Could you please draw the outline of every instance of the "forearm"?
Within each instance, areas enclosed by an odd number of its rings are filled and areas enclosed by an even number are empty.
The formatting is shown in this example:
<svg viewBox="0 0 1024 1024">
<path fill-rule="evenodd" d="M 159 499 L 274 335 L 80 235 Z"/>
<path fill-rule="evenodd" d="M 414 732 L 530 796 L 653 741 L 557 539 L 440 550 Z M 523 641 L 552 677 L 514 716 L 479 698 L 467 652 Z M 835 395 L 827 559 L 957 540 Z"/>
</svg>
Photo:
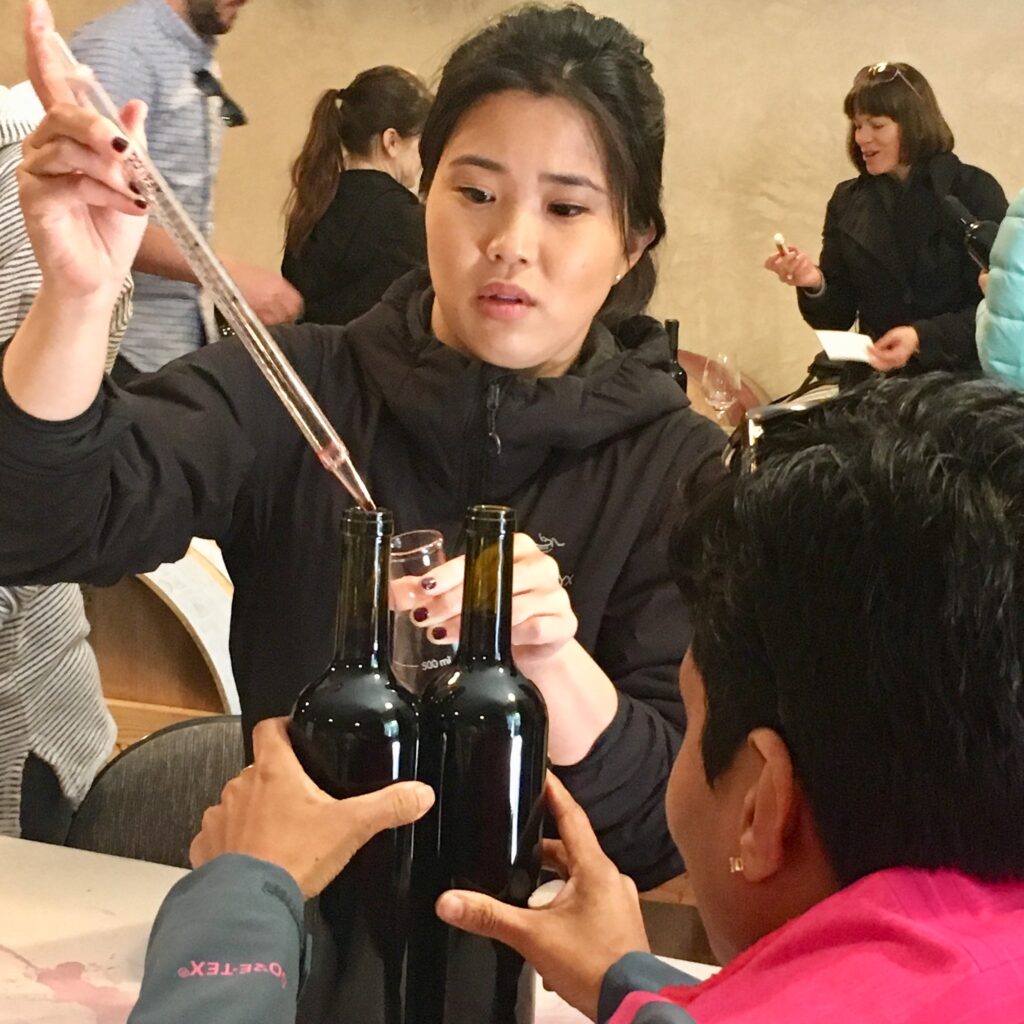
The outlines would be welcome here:
<svg viewBox="0 0 1024 1024">
<path fill-rule="evenodd" d="M 150 223 L 147 227 L 133 265 L 133 270 L 178 281 L 198 283 L 198 279 L 175 243 L 164 229 L 158 225 Z"/>
<path fill-rule="evenodd" d="M 694 1019 L 682 1008 L 660 994 L 664 989 L 698 985 L 698 979 L 674 968 L 647 953 L 635 952 L 626 955 L 611 966 L 603 979 L 599 998 L 597 1024 L 626 1024 L 641 1018 L 651 1024 L 694 1024 Z"/>
<path fill-rule="evenodd" d="M 673 763 L 681 742 L 681 732 L 648 703 L 620 693 L 614 718 L 582 761 L 568 766 L 555 766 L 556 773 L 586 812 L 605 853 L 623 873 L 632 877 L 641 891 L 654 887 L 683 872 L 682 860 L 670 836 L 665 815 L 665 791 Z"/>
<path fill-rule="evenodd" d="M 913 325 L 919 337 L 918 361 L 923 368 L 930 370 L 948 370 L 970 369 L 978 364 L 978 352 L 975 338 L 977 305 L 971 305 L 962 309 L 941 314 L 932 318 L 916 321 Z"/>
<path fill-rule="evenodd" d="M 9 345 L 3 363 L 3 382 L 9 396 L 17 407 L 38 419 L 56 421 L 72 419 L 88 409 L 94 400 L 103 377 L 111 316 L 117 294 L 70 300 L 54 293 L 44 280 L 31 309 Z"/>
<path fill-rule="evenodd" d="M 293 879 L 278 867 L 238 855 L 225 855 L 187 876 L 173 888 L 159 913 L 150 939 L 141 993 L 130 1019 L 131 1024 L 160 1024 L 187 1020 L 271 1024 L 286 1024 L 294 1019 L 302 941 L 302 897 Z"/>
<path fill-rule="evenodd" d="M 581 761 L 613 720 L 618 704 L 618 693 L 613 683 L 596 662 L 576 640 L 571 640 L 557 652 L 523 670 L 541 691 L 546 701 L 549 721 L 549 756 L 553 765 L 572 765 Z"/>
</svg>

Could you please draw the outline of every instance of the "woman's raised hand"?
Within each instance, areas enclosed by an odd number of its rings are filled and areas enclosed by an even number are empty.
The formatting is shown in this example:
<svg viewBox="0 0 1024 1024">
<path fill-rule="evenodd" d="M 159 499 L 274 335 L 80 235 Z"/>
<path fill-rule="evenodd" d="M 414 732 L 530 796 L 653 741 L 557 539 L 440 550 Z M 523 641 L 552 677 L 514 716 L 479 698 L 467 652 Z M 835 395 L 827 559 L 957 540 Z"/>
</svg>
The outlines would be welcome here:
<svg viewBox="0 0 1024 1024">
<path fill-rule="evenodd" d="M 31 0 L 27 7 L 25 38 L 29 78 L 47 113 L 37 129 L 25 140 L 23 161 L 18 173 L 21 202 L 26 226 L 47 287 L 58 290 L 64 299 L 79 298 L 113 303 L 129 270 L 146 225 L 146 204 L 129 186 L 124 162 L 132 147 L 141 146 L 146 106 L 135 100 L 126 105 L 121 114 L 129 139 L 110 120 L 78 105 L 52 46 L 53 18 L 45 0 Z"/>
<path fill-rule="evenodd" d="M 518 533 L 514 537 L 512 624 L 511 634 L 513 658 L 520 670 L 530 677 L 532 667 L 558 651 L 576 635 L 577 623 L 568 594 L 561 584 L 561 575 L 557 561 L 541 552 L 529 535 Z M 450 643 L 457 640 L 461 619 L 465 559 L 461 556 L 434 568 L 427 576 L 398 579 L 391 584 L 391 603 L 396 610 L 412 612 L 412 620 L 427 631 L 427 636 L 440 643 Z"/>
<path fill-rule="evenodd" d="M 822 273 L 805 252 L 793 246 L 788 246 L 785 256 L 777 252 L 765 260 L 764 267 L 777 275 L 782 283 L 796 287 L 808 288 L 813 290 L 819 288 L 822 282 Z"/>
</svg>

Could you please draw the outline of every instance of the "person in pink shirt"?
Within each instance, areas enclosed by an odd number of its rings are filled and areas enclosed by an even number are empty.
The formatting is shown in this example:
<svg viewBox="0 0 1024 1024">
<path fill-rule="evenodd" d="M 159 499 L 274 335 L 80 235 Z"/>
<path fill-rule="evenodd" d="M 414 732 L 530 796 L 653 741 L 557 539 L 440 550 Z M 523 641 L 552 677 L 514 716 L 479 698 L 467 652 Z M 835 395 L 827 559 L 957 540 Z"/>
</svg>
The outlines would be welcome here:
<svg viewBox="0 0 1024 1024">
<path fill-rule="evenodd" d="M 711 944 L 725 968 L 701 985 L 648 954 L 635 888 L 604 856 L 582 812 L 557 785 L 548 790 L 563 841 L 546 852 L 568 882 L 547 909 L 520 910 L 467 891 L 443 894 L 437 912 L 451 924 L 505 941 L 533 962 L 549 987 L 601 1024 L 935 1024 L 1022 1024 L 1024 1008 L 1024 396 L 990 382 L 934 374 L 912 380 L 889 379 L 800 412 L 770 406 L 758 414 L 755 446 L 732 445 L 731 474 L 674 532 L 675 573 L 694 618 L 694 639 L 679 673 L 688 726 L 667 792 L 668 825 L 685 861 Z"/>
</svg>

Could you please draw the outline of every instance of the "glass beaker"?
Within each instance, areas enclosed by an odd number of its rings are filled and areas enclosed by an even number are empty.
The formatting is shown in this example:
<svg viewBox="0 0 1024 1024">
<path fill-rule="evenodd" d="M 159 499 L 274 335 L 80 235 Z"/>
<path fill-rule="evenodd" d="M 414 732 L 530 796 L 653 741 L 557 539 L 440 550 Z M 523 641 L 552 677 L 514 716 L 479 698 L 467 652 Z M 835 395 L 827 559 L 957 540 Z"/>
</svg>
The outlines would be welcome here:
<svg viewBox="0 0 1024 1024">
<path fill-rule="evenodd" d="M 453 645 L 433 642 L 427 637 L 427 630 L 414 623 L 410 610 L 393 612 L 391 663 L 396 680 L 410 692 L 419 695 L 433 679 L 451 666 L 455 649 Z M 424 528 L 395 535 L 392 540 L 390 560 L 390 579 L 392 584 L 404 578 L 422 576 L 446 561 L 442 533 Z M 410 595 L 422 601 L 423 595 L 418 588 Z"/>
</svg>

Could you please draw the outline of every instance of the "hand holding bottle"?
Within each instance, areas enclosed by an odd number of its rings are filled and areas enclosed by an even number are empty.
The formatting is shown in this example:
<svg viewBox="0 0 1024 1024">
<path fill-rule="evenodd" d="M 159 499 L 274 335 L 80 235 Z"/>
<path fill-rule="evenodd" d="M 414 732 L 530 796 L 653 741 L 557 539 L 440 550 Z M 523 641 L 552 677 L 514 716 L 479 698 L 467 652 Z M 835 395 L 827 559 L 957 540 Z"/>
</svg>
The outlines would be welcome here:
<svg viewBox="0 0 1024 1024">
<path fill-rule="evenodd" d="M 568 594 L 561 584 L 561 573 L 556 560 L 541 552 L 529 535 L 517 533 L 514 540 L 512 623 L 512 656 L 520 670 L 530 676 L 526 663 L 533 664 L 553 655 L 575 636 L 577 623 Z M 458 639 L 463 595 L 464 557 L 460 556 L 435 568 L 426 576 L 392 580 L 390 591 L 393 608 L 397 611 L 410 611 L 412 621 L 426 631 L 434 642 L 449 644 Z"/>
<path fill-rule="evenodd" d="M 545 796 L 563 841 L 545 841 L 545 860 L 568 877 L 566 886 L 542 910 L 513 907 L 480 893 L 452 890 L 439 897 L 436 910 L 442 921 L 472 933 L 496 939 L 514 948 L 537 969 L 546 986 L 589 1017 L 595 1020 L 602 979 L 610 966 L 628 952 L 649 950 L 635 884 L 621 874 L 602 851 L 585 813 L 553 775 L 548 774 Z"/>
<path fill-rule="evenodd" d="M 433 805 L 434 796 L 430 787 L 418 782 L 399 783 L 362 796 L 337 801 L 318 788 L 304 772 L 291 748 L 284 717 L 260 721 L 253 731 L 254 763 L 226 785 L 219 803 L 205 812 L 201 830 L 192 843 L 189 859 L 195 868 L 224 853 L 241 853 L 276 864 L 293 875 L 306 899 L 313 897 L 334 879 L 361 847 L 380 831 L 413 823 Z"/>
</svg>

